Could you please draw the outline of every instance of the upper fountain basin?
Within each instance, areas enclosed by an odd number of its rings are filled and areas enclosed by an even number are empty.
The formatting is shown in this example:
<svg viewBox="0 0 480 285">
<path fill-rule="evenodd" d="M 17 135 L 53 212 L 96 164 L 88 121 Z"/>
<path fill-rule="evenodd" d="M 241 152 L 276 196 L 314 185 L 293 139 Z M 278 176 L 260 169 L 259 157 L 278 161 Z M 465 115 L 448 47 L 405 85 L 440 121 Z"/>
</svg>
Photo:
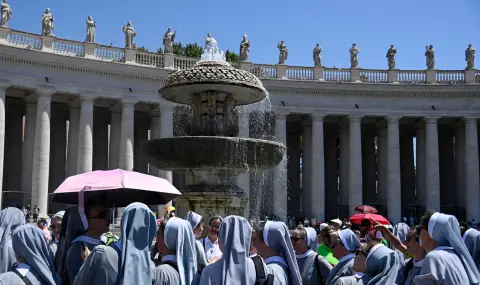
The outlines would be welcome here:
<svg viewBox="0 0 480 285">
<path fill-rule="evenodd" d="M 236 101 L 235 105 L 246 105 L 263 100 L 267 96 L 267 92 L 263 86 L 262 82 L 254 75 L 246 71 L 234 68 L 226 62 L 218 61 L 200 61 L 192 68 L 184 70 L 178 70 L 171 73 L 167 78 L 163 87 L 159 90 L 159 94 L 168 101 L 184 104 L 189 104 L 189 100 L 192 94 L 213 90 L 233 95 Z"/>
<path fill-rule="evenodd" d="M 281 162 L 286 152 L 286 148 L 283 144 L 272 141 L 248 138 L 203 136 L 181 136 L 175 137 L 150 140 L 145 142 L 142 147 L 142 151 L 146 156 L 147 161 L 154 164 L 157 168 L 165 170 L 208 169 L 219 169 L 232 170 L 244 172 L 250 169 L 259 169 L 272 168 Z"/>
</svg>

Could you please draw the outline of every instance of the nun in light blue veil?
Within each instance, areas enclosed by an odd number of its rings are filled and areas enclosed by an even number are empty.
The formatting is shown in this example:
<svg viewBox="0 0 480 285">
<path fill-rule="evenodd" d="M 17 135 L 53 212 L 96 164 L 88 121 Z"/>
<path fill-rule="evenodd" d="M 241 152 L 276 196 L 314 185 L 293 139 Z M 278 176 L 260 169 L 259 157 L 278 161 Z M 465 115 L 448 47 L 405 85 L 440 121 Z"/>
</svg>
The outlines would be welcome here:
<svg viewBox="0 0 480 285">
<path fill-rule="evenodd" d="M 398 272 L 400 268 L 400 263 L 397 257 L 395 252 L 390 249 L 382 244 L 376 244 L 370 251 L 367 256 L 366 261 L 366 268 L 370 279 L 367 284 L 370 285 L 386 285 L 395 284 Z"/>
<path fill-rule="evenodd" d="M 463 239 L 468 250 L 474 261 L 477 266 L 477 268 L 480 272 L 480 233 L 478 230 L 474 229 L 469 229 L 463 234 Z"/>
<path fill-rule="evenodd" d="M 302 280 L 301 275 L 299 271 L 295 253 L 290 239 L 290 234 L 287 226 L 283 222 L 279 222 L 267 221 L 264 228 L 263 235 L 264 241 L 266 245 L 274 251 L 280 253 L 281 257 L 284 259 L 288 268 L 289 280 L 289 284 L 294 285 L 302 285 Z"/>
<path fill-rule="evenodd" d="M 436 243 L 438 247 L 428 253 L 424 260 L 420 274 L 415 277 L 414 283 L 418 285 L 429 284 L 436 284 L 437 280 L 441 280 L 446 284 L 459 284 L 457 279 L 464 278 L 469 280 L 460 280 L 461 284 L 480 284 L 480 279 L 479 272 L 462 238 L 458 221 L 454 216 L 440 213 L 434 213 L 430 218 L 428 225 L 428 232 L 430 236 Z"/>
<path fill-rule="evenodd" d="M 195 238 L 196 248 L 197 261 L 197 265 L 199 268 L 199 272 L 201 272 L 208 264 L 205 253 L 205 250 L 202 244 L 197 238 L 198 237 L 193 237 Z M 193 230 L 199 226 L 202 220 L 202 216 L 192 211 L 189 211 L 186 216 L 185 218 L 190 224 Z"/>
<path fill-rule="evenodd" d="M 198 280 L 197 271 L 196 249 L 193 231 L 188 221 L 174 217 L 169 219 L 165 226 L 163 237 L 167 248 L 176 252 L 174 257 L 173 255 L 162 256 L 162 262 L 167 263 L 173 262 L 176 266 L 177 272 L 168 264 L 162 264 L 155 269 L 153 273 L 153 284 L 186 285 L 196 284 Z"/>
<path fill-rule="evenodd" d="M 250 245 L 252 233 L 252 229 L 250 224 L 245 218 L 238 216 L 232 215 L 225 218 L 220 225 L 219 236 L 219 241 L 222 247 L 222 257 L 216 262 L 206 267 L 201 275 L 200 285 L 254 285 L 256 279 L 255 266 L 252 260 L 249 256 Z"/>
<path fill-rule="evenodd" d="M 312 227 L 306 227 L 307 237 L 307 242 L 308 248 L 316 253 L 317 253 L 318 247 L 317 233 L 316 232 Z"/>
<path fill-rule="evenodd" d="M 13 234 L 12 239 L 13 246 L 20 262 L 15 272 L 11 271 L 0 275 L 0 284 L 11 285 L 23 285 L 26 283 L 23 278 L 28 279 L 32 284 L 51 285 L 60 285 L 60 279 L 55 271 L 52 252 L 46 243 L 43 232 L 39 228 L 29 225 L 24 225 L 17 228 Z"/>
<path fill-rule="evenodd" d="M 121 220 L 121 237 L 119 241 L 112 246 L 97 245 L 81 268 L 72 285 L 91 285 L 95 284 L 108 285 L 152 284 L 152 273 L 153 265 L 150 259 L 150 247 L 156 232 L 156 220 L 152 211 L 145 205 L 141 203 L 133 203 L 125 208 Z"/>
<path fill-rule="evenodd" d="M 0 274 L 7 272 L 12 269 L 12 268 L 16 262 L 15 254 L 13 250 L 12 243 L 12 235 L 16 228 L 20 226 L 25 224 L 25 218 L 21 210 L 13 207 L 9 207 L 4 209 L 0 212 L 0 246 L 1 250 L 0 255 Z"/>
</svg>

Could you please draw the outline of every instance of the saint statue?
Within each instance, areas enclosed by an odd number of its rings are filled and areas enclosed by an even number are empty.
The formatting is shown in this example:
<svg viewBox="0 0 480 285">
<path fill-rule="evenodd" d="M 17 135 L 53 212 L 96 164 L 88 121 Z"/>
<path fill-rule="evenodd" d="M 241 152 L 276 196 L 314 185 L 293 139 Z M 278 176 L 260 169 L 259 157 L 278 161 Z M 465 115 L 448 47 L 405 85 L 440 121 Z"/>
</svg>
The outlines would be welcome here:
<svg viewBox="0 0 480 285">
<path fill-rule="evenodd" d="M 209 33 L 207 33 L 207 35 L 205 39 L 205 50 L 214 50 L 218 48 L 218 44 L 215 38 L 211 37 L 211 34 Z"/>
<path fill-rule="evenodd" d="M 1 17 L 0 26 L 3 27 L 7 27 L 8 21 L 11 19 L 12 15 L 12 10 L 7 2 L 7 0 L 3 0 L 3 2 L 1 5 Z"/>
<path fill-rule="evenodd" d="M 314 66 L 319 67 L 321 67 L 321 56 L 322 48 L 318 45 L 320 44 L 316 44 L 316 46 L 313 51 L 313 54 Z"/>
<path fill-rule="evenodd" d="M 357 48 L 355 43 L 353 43 L 352 46 L 349 51 L 350 52 L 350 56 L 351 68 L 357 68 L 358 66 L 358 54 L 360 50 Z"/>
<path fill-rule="evenodd" d="M 243 39 L 240 45 L 240 55 L 239 53 L 240 61 L 243 62 L 247 62 L 248 60 L 250 46 L 250 42 L 247 38 L 247 36 L 245 33 L 243 36 Z"/>
<path fill-rule="evenodd" d="M 131 49 L 135 48 L 134 39 L 136 35 L 136 32 L 135 32 L 133 27 L 131 21 L 128 21 L 127 25 L 124 25 L 122 29 L 125 34 L 125 48 L 127 48 Z"/>
<path fill-rule="evenodd" d="M 435 68 L 435 53 L 433 47 L 433 45 L 429 45 L 431 46 L 426 46 L 426 50 L 425 54 L 426 60 L 427 69 L 430 70 L 434 70 Z"/>
<path fill-rule="evenodd" d="M 284 42 L 283 40 L 277 44 L 277 48 L 279 49 L 279 59 L 278 64 L 284 64 L 288 57 L 288 51 L 287 47 Z"/>
<path fill-rule="evenodd" d="M 465 60 L 467 61 L 467 65 L 466 69 L 468 70 L 472 70 L 474 69 L 475 55 L 475 50 L 472 46 L 472 44 L 469 44 L 467 49 L 465 51 Z"/>
<path fill-rule="evenodd" d="M 391 70 L 395 69 L 396 64 L 395 60 L 395 56 L 397 52 L 397 49 L 393 46 L 395 45 L 391 45 L 387 52 L 386 56 L 388 61 L 388 66 L 389 70 Z"/>
<path fill-rule="evenodd" d="M 175 39 L 176 33 L 177 32 L 172 32 L 170 27 L 169 27 L 163 37 L 164 53 L 169 53 L 169 54 L 173 53 L 173 44 Z"/>
<path fill-rule="evenodd" d="M 46 8 L 46 9 L 42 16 L 42 35 L 52 36 L 52 32 L 54 29 L 54 18 L 52 14 L 50 12 L 50 8 Z"/>
<path fill-rule="evenodd" d="M 85 41 L 88 42 L 95 42 L 96 26 L 96 21 L 93 20 L 91 16 L 88 16 L 86 23 L 87 28 L 86 31 L 86 37 Z"/>
</svg>

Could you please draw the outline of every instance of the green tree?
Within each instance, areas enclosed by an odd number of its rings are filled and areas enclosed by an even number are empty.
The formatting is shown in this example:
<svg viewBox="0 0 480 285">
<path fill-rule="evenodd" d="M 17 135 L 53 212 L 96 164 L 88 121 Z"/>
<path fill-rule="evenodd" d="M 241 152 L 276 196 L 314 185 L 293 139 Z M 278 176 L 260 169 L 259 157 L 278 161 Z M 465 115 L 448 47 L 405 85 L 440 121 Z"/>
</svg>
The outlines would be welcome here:
<svg viewBox="0 0 480 285">
<path fill-rule="evenodd" d="M 163 54 L 163 50 L 160 46 L 160 48 L 158 48 L 156 52 L 158 53 L 156 54 Z"/>
<path fill-rule="evenodd" d="M 174 43 L 173 44 L 173 53 L 176 55 L 182 56 L 184 52 L 184 50 L 183 46 L 181 42 L 176 42 Z"/>
<path fill-rule="evenodd" d="M 141 52 L 149 52 L 147 48 L 144 46 L 142 46 L 136 49 L 138 50 L 136 51 Z"/>
<path fill-rule="evenodd" d="M 225 54 L 226 60 L 229 62 L 238 62 L 239 60 L 239 55 L 234 52 L 232 52 L 228 50 L 227 50 Z"/>
<path fill-rule="evenodd" d="M 152 61 L 151 58 L 148 57 L 143 55 L 144 54 L 139 54 L 137 53 L 135 56 L 135 61 L 137 64 L 144 65 L 152 65 Z M 148 53 L 149 52 L 147 48 L 144 46 L 142 46 L 136 49 L 138 50 L 136 51 L 144 53 Z"/>
<path fill-rule="evenodd" d="M 183 55 L 187 57 L 198 58 L 200 58 L 203 51 L 203 48 L 196 43 L 190 43 L 186 45 L 183 51 Z"/>
</svg>

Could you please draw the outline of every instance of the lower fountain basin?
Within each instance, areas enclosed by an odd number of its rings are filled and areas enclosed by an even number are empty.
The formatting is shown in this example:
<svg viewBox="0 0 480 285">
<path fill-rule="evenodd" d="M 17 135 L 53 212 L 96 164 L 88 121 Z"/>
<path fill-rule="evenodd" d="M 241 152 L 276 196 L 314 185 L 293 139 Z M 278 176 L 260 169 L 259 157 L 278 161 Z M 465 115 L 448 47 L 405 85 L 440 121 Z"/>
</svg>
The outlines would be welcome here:
<svg viewBox="0 0 480 285">
<path fill-rule="evenodd" d="M 158 168 L 164 170 L 178 171 L 188 169 L 220 169 L 242 171 L 246 171 L 250 169 L 260 169 L 271 168 L 279 164 L 282 160 L 286 152 L 285 146 L 281 143 L 265 140 L 246 138 L 228 137 L 196 136 L 180 136 L 176 137 L 148 140 L 143 144 L 142 150 L 145 155 L 147 160 Z"/>
</svg>

